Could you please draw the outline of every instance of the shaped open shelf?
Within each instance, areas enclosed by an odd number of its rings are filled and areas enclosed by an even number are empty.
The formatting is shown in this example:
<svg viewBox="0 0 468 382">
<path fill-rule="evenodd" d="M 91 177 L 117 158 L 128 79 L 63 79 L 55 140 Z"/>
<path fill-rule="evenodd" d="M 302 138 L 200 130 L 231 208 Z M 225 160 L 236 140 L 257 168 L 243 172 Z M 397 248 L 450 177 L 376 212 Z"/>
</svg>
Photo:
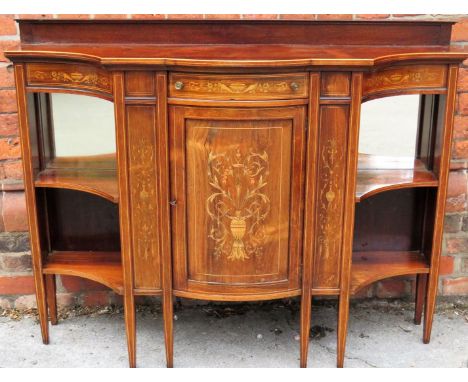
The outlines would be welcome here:
<svg viewBox="0 0 468 382">
<path fill-rule="evenodd" d="M 405 188 L 422 187 L 438 187 L 438 181 L 434 174 L 426 168 L 423 162 L 417 159 L 404 157 L 389 157 L 360 154 L 358 162 L 356 193 L 355 201 L 359 202 L 371 196 L 385 191 Z"/>
<path fill-rule="evenodd" d="M 351 277 L 351 294 L 353 294 L 365 286 L 382 279 L 397 276 L 424 273 L 429 273 L 429 265 L 423 255 L 418 251 L 371 251 L 367 252 L 357 252 L 353 253 Z"/>
<path fill-rule="evenodd" d="M 117 171 L 115 167 L 115 156 L 95 156 L 91 157 L 61 158 L 49 164 L 49 167 L 39 172 L 36 177 L 35 182 L 35 187 L 57 188 L 61 188 L 81 191 L 93 194 L 104 198 L 114 203 L 118 203 L 119 199 L 117 176 Z"/>
<path fill-rule="evenodd" d="M 119 294 L 123 294 L 123 272 L 120 253 L 115 252 L 55 251 L 48 256 L 43 268 L 43 274 L 59 274 L 75 276 L 86 278 L 97 282 L 107 286 Z"/>
</svg>

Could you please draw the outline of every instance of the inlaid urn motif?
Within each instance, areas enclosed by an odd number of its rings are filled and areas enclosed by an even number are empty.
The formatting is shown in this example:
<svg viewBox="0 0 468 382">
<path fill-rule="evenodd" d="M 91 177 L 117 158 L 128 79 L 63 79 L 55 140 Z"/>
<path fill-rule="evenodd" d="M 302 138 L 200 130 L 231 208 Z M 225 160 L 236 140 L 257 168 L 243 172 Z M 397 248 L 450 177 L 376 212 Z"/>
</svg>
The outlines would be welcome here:
<svg viewBox="0 0 468 382">
<path fill-rule="evenodd" d="M 231 152 L 215 153 L 211 151 L 208 158 L 208 182 L 213 191 L 206 201 L 206 209 L 210 219 L 209 238 L 214 241 L 214 257 L 224 256 L 230 260 L 245 260 L 253 256 L 258 256 L 262 254 L 264 241 L 266 236 L 263 223 L 270 211 L 270 199 L 265 193 L 269 171 L 269 164 L 268 155 L 265 151 L 258 153 L 251 151 L 243 153 L 239 147 Z"/>
</svg>

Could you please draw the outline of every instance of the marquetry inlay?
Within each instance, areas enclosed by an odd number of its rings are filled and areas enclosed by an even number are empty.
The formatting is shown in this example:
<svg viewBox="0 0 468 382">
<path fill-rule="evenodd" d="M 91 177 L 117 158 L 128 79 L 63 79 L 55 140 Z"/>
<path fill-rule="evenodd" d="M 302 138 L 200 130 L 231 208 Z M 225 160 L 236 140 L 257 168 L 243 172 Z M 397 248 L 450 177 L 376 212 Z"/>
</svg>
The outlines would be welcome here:
<svg viewBox="0 0 468 382">
<path fill-rule="evenodd" d="M 307 74 L 285 74 L 256 76 L 248 75 L 209 75 L 187 74 L 178 73 L 172 75 L 169 88 L 170 96 L 179 98 L 194 97 L 210 99 L 215 99 L 219 98 L 226 99 L 280 99 L 284 97 L 291 98 L 301 98 L 307 96 Z"/>
<path fill-rule="evenodd" d="M 413 88 L 442 88 L 446 86 L 446 70 L 445 66 L 430 65 L 413 65 L 415 66 L 398 67 L 394 67 L 371 73 L 364 75 L 363 94 L 373 93 L 390 90 Z"/>
<path fill-rule="evenodd" d="M 50 65 L 38 64 L 28 64 L 27 69 L 28 85 L 47 85 L 89 89 L 109 93 L 112 91 L 112 83 L 109 74 L 104 71 L 91 66 L 83 65 L 49 64 Z"/>
<path fill-rule="evenodd" d="M 261 256 L 266 235 L 263 223 L 270 211 L 270 198 L 264 193 L 264 189 L 267 184 L 269 172 L 269 161 L 268 154 L 264 151 L 260 153 L 252 152 L 244 153 L 238 148 L 232 152 L 215 153 L 211 151 L 208 158 L 208 181 L 213 191 L 206 200 L 206 210 L 210 218 L 209 238 L 214 241 L 214 257 L 226 256 L 230 260 L 245 260 L 253 256 Z"/>
</svg>

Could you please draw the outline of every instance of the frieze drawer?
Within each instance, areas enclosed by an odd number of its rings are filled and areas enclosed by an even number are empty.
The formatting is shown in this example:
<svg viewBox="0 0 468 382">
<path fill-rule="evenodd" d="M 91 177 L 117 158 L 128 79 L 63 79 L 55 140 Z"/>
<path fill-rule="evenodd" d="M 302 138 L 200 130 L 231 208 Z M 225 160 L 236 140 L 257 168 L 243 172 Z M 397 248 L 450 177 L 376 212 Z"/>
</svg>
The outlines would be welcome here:
<svg viewBox="0 0 468 382">
<path fill-rule="evenodd" d="M 266 75 L 213 75 L 199 74 L 173 73 L 170 75 L 169 88 L 169 96 L 180 98 L 238 100 L 256 100 L 308 98 L 308 73 L 302 73 L 276 74 Z"/>
<path fill-rule="evenodd" d="M 104 70 L 90 65 L 72 64 L 32 63 L 27 65 L 27 84 L 30 86 L 77 89 L 77 90 L 112 94 L 112 82 L 110 74 Z"/>
</svg>

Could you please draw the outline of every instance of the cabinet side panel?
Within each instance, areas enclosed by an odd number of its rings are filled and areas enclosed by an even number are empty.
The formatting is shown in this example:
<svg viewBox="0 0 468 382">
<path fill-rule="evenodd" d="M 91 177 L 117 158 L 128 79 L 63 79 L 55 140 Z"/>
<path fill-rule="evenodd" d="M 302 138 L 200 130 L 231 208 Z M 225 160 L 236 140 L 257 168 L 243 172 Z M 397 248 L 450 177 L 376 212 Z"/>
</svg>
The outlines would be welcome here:
<svg viewBox="0 0 468 382">
<path fill-rule="evenodd" d="M 161 265 L 158 241 L 158 210 L 157 199 L 156 148 L 155 132 L 156 120 L 156 106 L 127 105 L 126 110 L 128 142 L 129 186 L 131 213 L 131 235 L 134 264 L 134 281 L 136 289 L 160 289 Z"/>
<path fill-rule="evenodd" d="M 321 107 L 319 123 L 319 140 L 317 184 L 316 221 L 316 241 L 314 254 L 313 277 L 313 288 L 338 288 L 340 279 L 342 231 L 346 166 L 347 131 L 349 111 L 349 105 L 332 105 Z"/>
</svg>

